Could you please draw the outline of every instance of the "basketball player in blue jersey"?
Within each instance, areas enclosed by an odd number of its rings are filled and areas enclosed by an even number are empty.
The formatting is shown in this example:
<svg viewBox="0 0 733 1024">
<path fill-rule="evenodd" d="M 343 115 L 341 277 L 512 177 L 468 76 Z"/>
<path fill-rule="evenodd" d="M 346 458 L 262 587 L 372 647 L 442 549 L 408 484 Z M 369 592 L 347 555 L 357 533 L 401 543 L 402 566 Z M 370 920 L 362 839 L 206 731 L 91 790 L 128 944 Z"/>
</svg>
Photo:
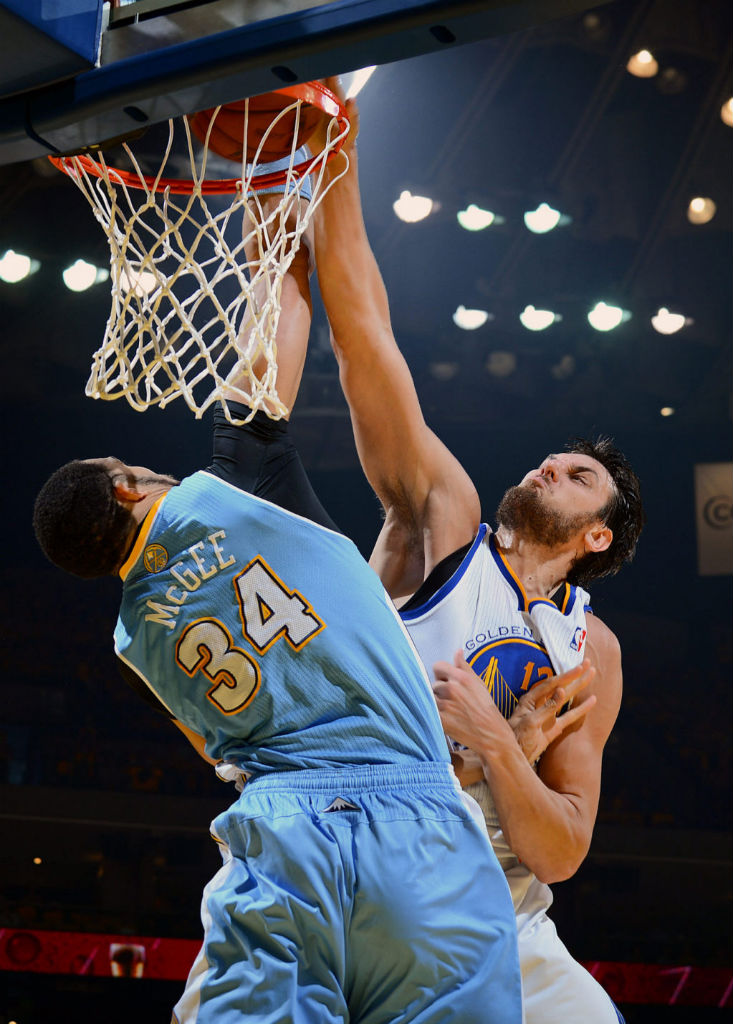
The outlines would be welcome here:
<svg viewBox="0 0 733 1024">
<path fill-rule="evenodd" d="M 221 411 L 215 414 L 213 464 L 180 480 L 110 457 L 71 462 L 51 476 L 37 498 L 33 525 L 50 560 L 81 577 L 117 574 L 123 585 L 114 646 L 128 680 L 183 731 L 199 752 L 242 790 L 239 799 L 211 825 L 224 864 L 205 890 L 201 909 L 206 937 L 173 1018 L 179 1024 L 386 1024 L 395 1021 L 419 1024 L 520 1024 L 522 1017 L 515 920 L 508 888 L 481 821 L 455 779 L 431 687 L 399 617 L 378 578 L 320 506 L 289 437 L 287 424 L 258 413 L 248 425 L 232 426 Z M 300 381 L 311 318 L 308 248 L 301 248 L 284 280 L 278 341 L 278 396 L 292 409 Z"/>
<path fill-rule="evenodd" d="M 552 898 L 547 884 L 573 875 L 588 851 L 597 811 L 603 748 L 619 711 L 622 683 L 619 644 L 609 629 L 588 611 L 589 598 L 582 586 L 594 578 L 614 573 L 633 554 L 643 520 L 638 481 L 622 455 L 609 442 L 581 443 L 547 457 L 503 497 L 496 533 L 480 523 L 479 496 L 460 464 L 425 424 L 411 376 L 393 337 L 385 288 L 367 239 L 362 216 L 352 127 L 349 171 L 325 198 L 316 222 L 316 256 L 321 289 L 362 466 L 384 508 L 385 518 L 371 561 L 398 607 L 428 670 L 435 666 L 435 693 L 445 731 L 461 748 L 455 757 L 460 777 L 482 806 L 493 842 L 511 888 L 516 911 L 527 1024 L 616 1024 L 618 1012 L 602 988 L 569 956 L 546 913 Z M 572 695 L 577 699 L 567 715 L 557 716 Z M 352 101 L 350 113 L 354 127 L 358 116 Z"/>
</svg>

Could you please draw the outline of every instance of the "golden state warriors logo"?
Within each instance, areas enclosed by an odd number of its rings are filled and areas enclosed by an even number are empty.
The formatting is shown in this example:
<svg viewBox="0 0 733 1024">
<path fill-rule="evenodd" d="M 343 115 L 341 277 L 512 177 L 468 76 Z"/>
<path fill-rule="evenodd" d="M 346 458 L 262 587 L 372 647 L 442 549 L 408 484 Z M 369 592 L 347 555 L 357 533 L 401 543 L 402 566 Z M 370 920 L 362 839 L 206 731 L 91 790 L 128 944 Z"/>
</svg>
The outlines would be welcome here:
<svg viewBox="0 0 733 1024">
<path fill-rule="evenodd" d="M 157 573 L 163 570 L 166 566 L 168 562 L 168 553 L 162 545 L 154 543 L 147 546 L 144 551 L 143 560 L 144 565 L 147 571 L 151 573 Z"/>
<path fill-rule="evenodd" d="M 498 708 L 505 717 L 510 717 L 522 694 L 542 679 L 552 676 L 554 672 L 547 652 L 542 645 L 528 638 L 508 635 L 491 638 L 484 634 L 483 639 L 487 640 L 471 653 L 467 653 L 467 661 L 478 675 L 483 679 Z M 495 632 L 510 634 L 510 630 L 504 626 Z M 482 638 L 476 637 L 474 642 Z"/>
</svg>

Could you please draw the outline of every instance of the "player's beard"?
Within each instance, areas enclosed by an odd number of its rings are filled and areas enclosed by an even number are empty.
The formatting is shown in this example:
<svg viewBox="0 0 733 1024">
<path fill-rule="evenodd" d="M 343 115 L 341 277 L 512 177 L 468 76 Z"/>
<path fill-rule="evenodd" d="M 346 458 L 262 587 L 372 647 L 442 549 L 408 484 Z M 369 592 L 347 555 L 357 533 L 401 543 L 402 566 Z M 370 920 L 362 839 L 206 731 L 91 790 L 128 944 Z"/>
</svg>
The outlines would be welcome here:
<svg viewBox="0 0 733 1024">
<path fill-rule="evenodd" d="M 543 503 L 539 490 L 532 485 L 517 485 L 508 489 L 499 503 L 496 514 L 497 523 L 520 535 L 524 539 L 549 548 L 566 544 L 574 534 L 597 518 L 595 514 L 591 515 L 581 513 L 569 514 L 548 507 Z"/>
</svg>

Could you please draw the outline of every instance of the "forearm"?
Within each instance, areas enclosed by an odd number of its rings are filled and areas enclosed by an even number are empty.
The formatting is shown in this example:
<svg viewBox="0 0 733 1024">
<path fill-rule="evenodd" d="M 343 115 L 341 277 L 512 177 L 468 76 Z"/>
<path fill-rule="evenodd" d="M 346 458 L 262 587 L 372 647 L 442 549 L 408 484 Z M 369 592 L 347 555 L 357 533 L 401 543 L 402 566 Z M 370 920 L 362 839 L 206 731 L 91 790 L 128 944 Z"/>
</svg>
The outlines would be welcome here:
<svg viewBox="0 0 733 1024">
<path fill-rule="evenodd" d="M 374 335 L 381 330 L 391 331 L 387 292 L 377 263 L 370 246 L 362 213 L 358 176 L 358 156 L 355 148 L 349 152 L 349 168 L 345 175 L 325 194 L 315 219 L 315 246 L 321 294 L 334 337 L 339 358 L 347 358 L 350 354 L 359 359 L 375 359 Z M 369 345 L 358 344 L 361 335 L 369 335 Z M 333 170 L 329 167 L 326 173 L 333 177 L 339 170 L 337 163 Z"/>
<path fill-rule="evenodd" d="M 511 849 L 542 881 L 549 883 L 563 880 L 573 875 L 587 853 L 590 835 L 580 807 L 573 794 L 556 792 L 545 785 L 527 761 L 509 726 L 497 710 L 491 721 L 482 721 L 480 725 L 480 739 L 475 748 L 481 759 L 485 779 L 489 786 L 503 832 Z"/>
<path fill-rule="evenodd" d="M 427 444 L 426 430 L 410 371 L 396 343 L 391 327 L 387 294 L 378 266 L 369 244 L 361 210 L 356 151 L 349 152 L 350 168 L 325 195 L 316 217 L 315 244 L 320 291 L 332 331 L 332 342 L 339 366 L 341 384 L 350 409 L 357 448 L 364 471 L 386 509 L 406 495 L 420 502 L 422 483 L 415 478 Z"/>
</svg>

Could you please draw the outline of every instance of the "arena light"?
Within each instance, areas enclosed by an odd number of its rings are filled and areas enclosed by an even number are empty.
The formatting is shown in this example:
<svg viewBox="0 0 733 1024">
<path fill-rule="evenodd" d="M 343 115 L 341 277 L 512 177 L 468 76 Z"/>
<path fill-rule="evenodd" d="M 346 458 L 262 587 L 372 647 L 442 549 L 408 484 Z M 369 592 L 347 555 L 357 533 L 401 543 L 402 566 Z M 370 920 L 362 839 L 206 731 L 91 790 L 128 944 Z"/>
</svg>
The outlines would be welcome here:
<svg viewBox="0 0 733 1024">
<path fill-rule="evenodd" d="M 700 225 L 707 223 L 712 220 L 716 213 L 717 207 L 714 201 L 710 197 L 695 196 L 690 202 L 688 206 L 687 215 L 688 220 L 693 224 Z"/>
<path fill-rule="evenodd" d="M 666 307 L 660 307 L 656 314 L 651 317 L 651 321 L 652 325 L 657 332 L 664 335 L 670 335 L 676 333 L 692 321 L 687 318 L 682 314 L 670 312 Z"/>
<path fill-rule="evenodd" d="M 404 190 L 400 195 L 399 199 L 393 203 L 393 208 L 397 216 L 403 221 L 409 223 L 416 223 L 426 218 L 432 211 L 434 204 L 430 198 L 421 196 L 414 195 L 408 190 Z"/>
<path fill-rule="evenodd" d="M 499 378 L 504 378 L 509 376 L 516 370 L 517 362 L 516 356 L 513 352 L 497 350 L 490 353 L 485 364 L 486 370 L 493 376 Z"/>
<path fill-rule="evenodd" d="M 550 371 L 552 376 L 557 380 L 564 380 L 570 377 L 575 372 L 576 366 L 575 358 L 570 354 L 566 354 L 557 363 L 552 366 Z"/>
<path fill-rule="evenodd" d="M 430 363 L 428 368 L 431 375 L 434 379 L 441 381 L 447 381 L 452 379 L 458 374 L 460 367 L 458 363 L 450 361 L 436 361 Z"/>
<path fill-rule="evenodd" d="M 631 314 L 620 307 L 611 305 L 600 300 L 587 314 L 587 318 L 592 327 L 596 330 L 602 332 L 607 332 L 612 330 L 619 326 L 623 321 L 630 319 Z"/>
<path fill-rule="evenodd" d="M 561 213 L 550 206 L 545 202 L 541 202 L 535 210 L 524 212 L 524 222 L 527 228 L 534 233 L 540 234 L 549 232 L 557 226 L 561 221 Z"/>
<path fill-rule="evenodd" d="M 151 271 L 140 271 L 136 273 L 132 272 L 128 273 L 123 271 L 121 275 L 121 286 L 123 291 L 127 293 L 131 291 L 136 294 L 146 296 L 151 294 L 158 284 L 158 279 Z"/>
<path fill-rule="evenodd" d="M 722 106 L 720 112 L 721 120 L 727 125 L 733 127 L 733 97 L 730 97 Z"/>
<path fill-rule="evenodd" d="M 20 282 L 33 273 L 40 267 L 40 263 L 21 253 L 17 253 L 13 250 L 9 248 L 0 259 L 0 280 L 12 284 Z"/>
<path fill-rule="evenodd" d="M 549 310 L 537 309 L 532 305 L 527 305 L 523 311 L 519 314 L 520 321 L 525 328 L 532 331 L 543 331 L 555 322 L 561 320 L 561 316 Z"/>
<path fill-rule="evenodd" d="M 68 289 L 75 292 L 82 292 L 96 284 L 106 280 L 109 276 L 109 271 L 98 267 L 81 259 L 77 259 L 74 263 L 64 270 L 62 276 L 65 284 Z"/>
<path fill-rule="evenodd" d="M 484 229 L 494 223 L 496 219 L 495 214 L 491 211 L 482 208 L 474 204 L 470 204 L 466 209 L 462 210 L 457 213 L 457 219 L 461 227 L 469 231 L 479 231 Z"/>
<path fill-rule="evenodd" d="M 369 66 L 354 72 L 345 94 L 346 99 L 354 98 L 360 93 L 375 71 L 378 66 Z"/>
<path fill-rule="evenodd" d="M 479 309 L 468 309 L 462 305 L 459 305 L 453 315 L 453 322 L 460 328 L 464 330 L 474 330 L 483 326 L 489 320 L 490 315 L 487 311 Z"/>
<path fill-rule="evenodd" d="M 631 56 L 626 66 L 628 72 L 636 77 L 645 78 L 649 78 L 653 77 L 658 73 L 659 67 L 658 63 L 650 51 L 646 49 L 644 49 Z"/>
</svg>

